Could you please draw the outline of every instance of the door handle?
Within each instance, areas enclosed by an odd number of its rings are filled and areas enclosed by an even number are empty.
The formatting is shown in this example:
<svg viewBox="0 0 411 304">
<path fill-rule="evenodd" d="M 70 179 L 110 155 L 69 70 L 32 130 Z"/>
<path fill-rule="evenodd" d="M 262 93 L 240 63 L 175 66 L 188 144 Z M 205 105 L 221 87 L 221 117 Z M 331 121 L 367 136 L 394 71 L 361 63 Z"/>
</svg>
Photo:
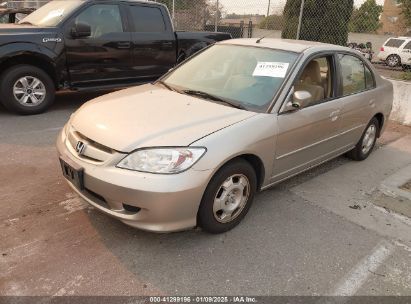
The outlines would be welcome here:
<svg viewBox="0 0 411 304">
<path fill-rule="evenodd" d="M 331 113 L 329 117 L 330 117 L 330 118 L 333 122 L 337 120 L 338 120 L 339 116 L 339 115 L 341 112 L 340 108 L 339 110 L 336 110 Z"/>
<path fill-rule="evenodd" d="M 167 48 L 165 49 L 169 48 L 172 48 L 173 44 L 172 42 L 164 42 L 161 44 L 162 48 Z"/>
<path fill-rule="evenodd" d="M 131 48 L 131 43 L 129 42 L 118 42 L 117 44 L 117 48 L 122 49 L 127 49 Z"/>
</svg>

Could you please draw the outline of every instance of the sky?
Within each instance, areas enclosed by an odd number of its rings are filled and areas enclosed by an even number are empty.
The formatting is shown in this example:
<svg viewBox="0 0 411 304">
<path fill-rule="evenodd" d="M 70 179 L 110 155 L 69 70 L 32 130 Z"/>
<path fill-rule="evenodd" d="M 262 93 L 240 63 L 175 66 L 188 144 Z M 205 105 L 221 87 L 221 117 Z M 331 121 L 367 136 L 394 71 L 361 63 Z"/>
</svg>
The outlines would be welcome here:
<svg viewBox="0 0 411 304">
<path fill-rule="evenodd" d="M 266 14 L 267 12 L 268 4 L 269 0 L 219 0 L 224 7 L 227 13 L 248 14 Z M 285 4 L 286 0 L 271 0 L 271 6 L 270 13 L 278 13 L 282 12 Z M 366 0 L 355 0 L 355 5 L 360 6 Z M 377 3 L 382 5 L 385 0 L 377 0 Z"/>
</svg>

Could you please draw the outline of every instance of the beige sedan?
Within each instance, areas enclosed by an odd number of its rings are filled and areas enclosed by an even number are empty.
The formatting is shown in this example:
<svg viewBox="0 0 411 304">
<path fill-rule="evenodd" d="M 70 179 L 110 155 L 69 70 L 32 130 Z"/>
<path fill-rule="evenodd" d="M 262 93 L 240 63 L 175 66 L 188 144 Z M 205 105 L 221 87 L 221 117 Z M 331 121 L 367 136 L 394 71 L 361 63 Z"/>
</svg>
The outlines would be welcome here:
<svg viewBox="0 0 411 304">
<path fill-rule="evenodd" d="M 392 85 L 377 74 L 372 66 L 359 53 L 344 47 L 310 42 L 272 39 L 242 39 L 223 42 L 206 49 L 168 73 L 155 83 L 132 88 L 106 95 L 85 104 L 73 115 L 57 139 L 57 146 L 63 173 L 72 188 L 85 200 L 99 210 L 131 226 L 150 231 L 163 232 L 177 231 L 199 226 L 210 233 L 221 233 L 232 229 L 244 218 L 251 206 L 255 193 L 338 156 L 344 154 L 358 161 L 368 158 L 384 128 L 392 107 L 393 91 Z"/>
</svg>

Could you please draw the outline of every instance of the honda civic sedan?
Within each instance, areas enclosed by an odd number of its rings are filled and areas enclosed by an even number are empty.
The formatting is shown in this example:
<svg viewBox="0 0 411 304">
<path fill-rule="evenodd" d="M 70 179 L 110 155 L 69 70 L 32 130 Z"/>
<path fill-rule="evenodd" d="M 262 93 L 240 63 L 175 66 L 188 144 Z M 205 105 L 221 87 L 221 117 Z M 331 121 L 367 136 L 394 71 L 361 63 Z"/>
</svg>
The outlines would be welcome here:
<svg viewBox="0 0 411 304">
<path fill-rule="evenodd" d="M 232 229 L 245 217 L 251 206 L 256 193 L 320 164 L 344 154 L 357 161 L 365 160 L 371 153 L 378 137 L 382 134 L 392 108 L 393 90 L 391 83 L 381 78 L 361 54 L 348 48 L 311 42 L 273 39 L 242 39 L 221 42 L 204 50 L 169 72 L 156 82 L 105 95 L 83 105 L 70 119 L 57 139 L 57 147 L 62 171 L 70 186 L 86 201 L 97 209 L 131 226 L 145 230 L 159 232 L 179 231 L 198 226 L 209 233 L 221 233 Z"/>
</svg>

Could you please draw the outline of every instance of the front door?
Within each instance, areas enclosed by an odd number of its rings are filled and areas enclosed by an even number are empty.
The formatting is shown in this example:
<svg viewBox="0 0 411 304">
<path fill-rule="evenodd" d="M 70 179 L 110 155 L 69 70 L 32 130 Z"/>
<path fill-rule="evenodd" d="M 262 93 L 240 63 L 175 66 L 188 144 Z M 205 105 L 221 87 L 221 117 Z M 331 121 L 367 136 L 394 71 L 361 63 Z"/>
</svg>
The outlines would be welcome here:
<svg viewBox="0 0 411 304">
<path fill-rule="evenodd" d="M 370 92 L 376 88 L 375 80 L 371 71 L 364 62 L 362 58 L 354 56 L 351 54 L 339 54 L 338 56 L 341 78 L 341 89 L 339 93 L 343 105 L 343 111 L 341 114 L 342 121 L 341 130 L 342 134 L 341 139 L 344 144 L 355 146 L 360 139 L 375 110 L 376 105 L 375 94 Z"/>
<path fill-rule="evenodd" d="M 107 84 L 114 84 L 117 82 L 123 82 L 132 76 L 131 62 L 131 33 L 126 31 L 119 5 L 106 3 L 104 4 L 95 4 L 86 8 L 69 23 L 66 30 L 66 53 L 67 63 L 72 84 L 75 86 L 95 86 Z M 88 37 L 76 39 L 70 35 L 71 28 L 78 23 L 84 23 L 90 25 L 92 34 Z"/>
<path fill-rule="evenodd" d="M 307 91 L 312 95 L 312 100 L 297 111 L 282 113 L 278 114 L 278 122 L 279 132 L 276 147 L 276 152 L 273 171 L 273 175 L 271 179 L 272 183 L 279 181 L 302 171 L 323 161 L 341 153 L 347 147 L 343 147 L 339 141 L 339 130 L 341 125 L 340 114 L 342 110 L 342 105 L 340 100 L 335 98 L 335 88 L 336 84 L 335 73 L 335 63 L 334 56 L 330 55 L 316 58 L 311 60 L 306 64 L 297 80 L 294 84 L 294 91 Z"/>
</svg>

